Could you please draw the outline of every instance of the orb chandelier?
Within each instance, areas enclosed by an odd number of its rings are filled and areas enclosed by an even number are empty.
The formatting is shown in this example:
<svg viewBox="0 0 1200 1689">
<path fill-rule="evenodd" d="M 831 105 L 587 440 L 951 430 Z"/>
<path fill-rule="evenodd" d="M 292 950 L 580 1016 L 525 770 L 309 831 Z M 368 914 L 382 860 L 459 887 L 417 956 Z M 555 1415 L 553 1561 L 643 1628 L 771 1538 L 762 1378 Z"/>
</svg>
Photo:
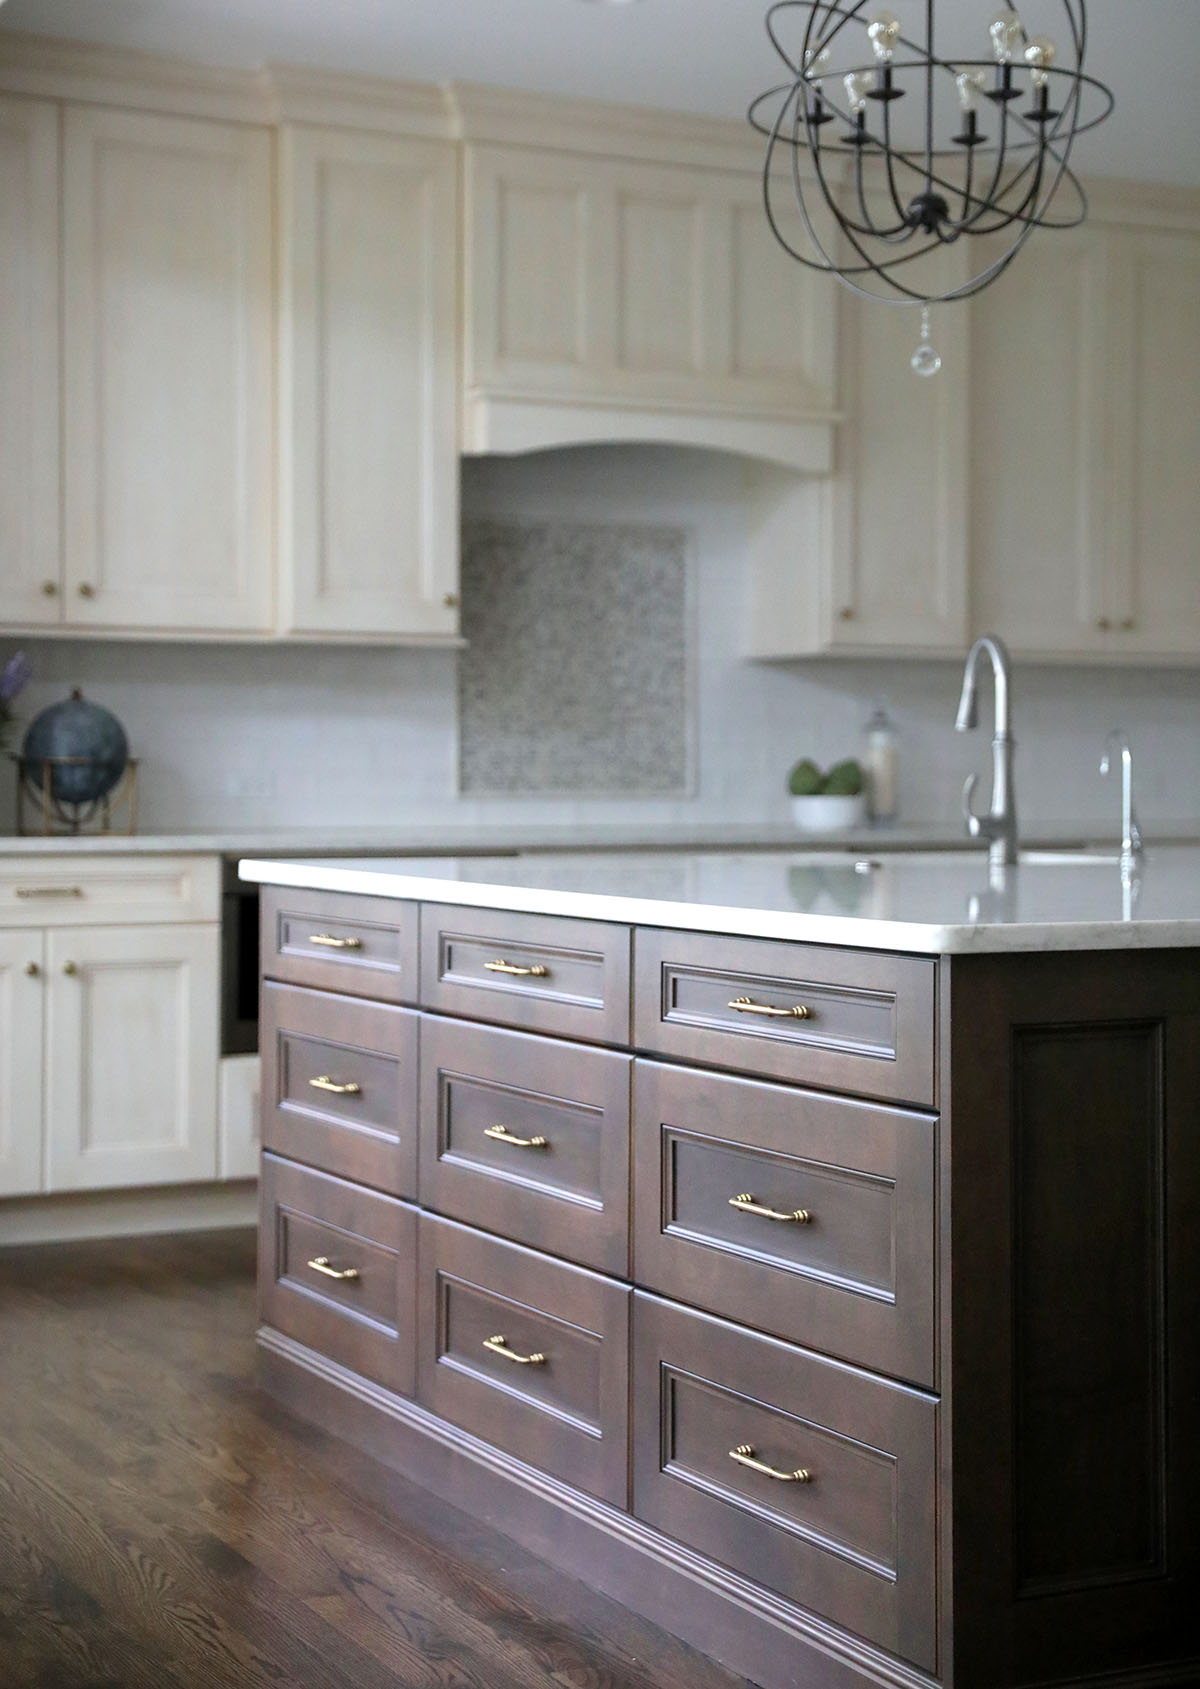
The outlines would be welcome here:
<svg viewBox="0 0 1200 1689">
<path fill-rule="evenodd" d="M 1073 228 L 1087 216 L 1086 196 L 1069 164 L 1074 138 L 1107 118 L 1115 103 L 1108 88 L 1083 72 L 1087 30 L 1084 0 L 1037 0 L 1043 13 L 1053 11 L 1061 25 L 1058 38 L 1030 33 L 1016 7 L 981 6 L 964 37 L 964 6 L 954 7 L 959 36 L 949 43 L 945 0 L 938 23 L 934 0 L 910 4 L 911 24 L 867 0 L 778 0 L 767 12 L 766 30 L 790 77 L 753 101 L 749 120 L 768 140 L 762 181 L 767 218 L 778 241 L 800 263 L 832 275 L 860 296 L 922 309 L 922 332 L 912 366 L 920 374 L 935 374 L 941 362 L 929 341 L 929 306 L 969 297 L 1003 273 L 1035 228 Z M 941 286 L 919 260 L 965 237 L 993 237 L 973 252 L 964 278 Z"/>
</svg>

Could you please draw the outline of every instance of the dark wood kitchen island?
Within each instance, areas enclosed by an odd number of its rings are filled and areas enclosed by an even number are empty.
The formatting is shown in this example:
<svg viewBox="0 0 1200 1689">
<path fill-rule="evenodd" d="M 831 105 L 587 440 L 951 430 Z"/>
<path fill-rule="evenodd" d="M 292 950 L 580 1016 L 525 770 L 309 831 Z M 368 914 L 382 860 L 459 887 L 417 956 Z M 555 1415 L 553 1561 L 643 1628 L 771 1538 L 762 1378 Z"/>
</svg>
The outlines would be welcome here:
<svg viewBox="0 0 1200 1689">
<path fill-rule="evenodd" d="M 863 863 L 832 855 L 242 864 L 263 885 L 261 1381 L 288 1404 L 771 1689 L 881 1685 L 984 1689 L 1085 1682 L 1136 1689 L 1200 1682 L 1200 850 L 1155 856 L 1132 889 L 1111 861 L 1020 867 L 997 879 L 976 856 Z"/>
</svg>

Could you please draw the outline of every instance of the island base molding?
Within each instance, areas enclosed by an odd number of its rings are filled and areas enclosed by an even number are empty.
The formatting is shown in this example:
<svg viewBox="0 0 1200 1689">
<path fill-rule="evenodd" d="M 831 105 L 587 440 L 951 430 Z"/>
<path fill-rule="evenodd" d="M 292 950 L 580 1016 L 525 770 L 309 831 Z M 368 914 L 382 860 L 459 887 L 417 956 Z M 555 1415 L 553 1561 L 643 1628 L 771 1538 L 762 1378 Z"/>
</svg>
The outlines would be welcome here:
<svg viewBox="0 0 1200 1689">
<path fill-rule="evenodd" d="M 292 1412 L 371 1458 L 371 1468 L 348 1480 L 376 1503 L 389 1499 L 378 1465 L 433 1493 L 645 1617 L 765 1689 L 938 1689 L 938 1680 L 778 1598 L 624 1513 L 565 1485 L 429 1413 L 414 1402 L 393 1395 L 270 1327 L 258 1331 L 258 1378 L 263 1389 Z M 1142 1679 L 1104 1679 L 1104 1689 L 1143 1689 Z"/>
<path fill-rule="evenodd" d="M 339 1478 L 376 1505 L 389 1503 L 388 1475 L 414 1483 L 628 1607 L 765 1689 L 949 1689 L 954 1677 L 935 1678 L 798 1609 L 622 1513 L 526 1466 L 409 1401 L 389 1393 L 268 1326 L 257 1332 L 259 1386 L 291 1412 L 336 1440 Z M 1200 1656 L 1153 1667 L 1053 1680 L 1053 1689 L 1194 1689 L 1200 1682 Z"/>
</svg>

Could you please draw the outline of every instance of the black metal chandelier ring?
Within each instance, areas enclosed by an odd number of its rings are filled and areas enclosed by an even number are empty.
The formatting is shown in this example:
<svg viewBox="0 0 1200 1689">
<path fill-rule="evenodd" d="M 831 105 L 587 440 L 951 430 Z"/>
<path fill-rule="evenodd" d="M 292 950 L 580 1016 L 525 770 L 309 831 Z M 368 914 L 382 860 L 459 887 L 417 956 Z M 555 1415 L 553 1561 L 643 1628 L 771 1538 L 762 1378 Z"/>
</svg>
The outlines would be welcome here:
<svg viewBox="0 0 1200 1689">
<path fill-rule="evenodd" d="M 917 42 L 887 10 L 866 17 L 869 0 L 777 0 L 767 13 L 767 33 L 792 79 L 758 97 L 750 107 L 750 123 L 768 139 L 762 181 L 766 213 L 775 237 L 802 265 L 831 274 L 864 298 L 921 306 L 970 297 L 1005 270 L 1035 228 L 1070 228 L 1086 217 L 1086 195 L 1069 162 L 1074 139 L 1106 119 L 1115 104 L 1109 88 L 1081 68 L 1087 40 L 1084 0 L 1059 0 L 1073 63 L 1060 65 L 1056 45 L 1046 36 L 1030 36 L 1015 6 L 1001 6 L 987 25 L 993 57 L 940 54 L 935 46 L 934 0 L 925 0 L 925 39 Z M 896 271 L 968 235 L 998 236 L 1008 230 L 1012 238 L 1000 254 L 990 250 L 979 267 L 951 286 L 918 285 Z M 800 12 L 807 18 L 798 52 L 790 52 L 780 36 L 779 19 Z M 958 132 L 937 144 L 954 93 L 958 103 Z M 812 250 L 801 250 L 785 228 L 785 210 L 795 217 Z M 1072 205 L 1052 215 L 1050 205 L 1064 180 L 1071 187 Z M 894 109 L 907 113 L 916 104 L 917 132 L 905 134 Z M 846 50 L 864 28 L 874 59 Z M 996 134 L 984 132 L 980 111 L 994 115 Z M 915 89 L 923 98 L 897 107 Z M 832 142 L 823 133 L 829 124 L 837 125 Z"/>
</svg>

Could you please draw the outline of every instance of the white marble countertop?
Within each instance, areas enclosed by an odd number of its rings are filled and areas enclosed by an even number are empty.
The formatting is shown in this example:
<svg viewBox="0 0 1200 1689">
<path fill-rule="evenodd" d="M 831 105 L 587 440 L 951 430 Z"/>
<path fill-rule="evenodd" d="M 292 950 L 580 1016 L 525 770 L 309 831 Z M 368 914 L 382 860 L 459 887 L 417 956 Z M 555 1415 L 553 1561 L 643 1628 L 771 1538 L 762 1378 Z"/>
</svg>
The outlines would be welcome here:
<svg viewBox="0 0 1200 1689">
<path fill-rule="evenodd" d="M 1200 845 L 1151 847 L 1137 884 L 1124 883 L 1116 853 L 1097 858 L 1066 852 L 1053 862 L 1035 856 L 993 878 L 984 851 L 923 852 L 856 858 L 844 851 L 640 852 L 484 858 L 244 860 L 241 877 L 265 883 L 751 936 L 930 954 L 1200 946 Z"/>
</svg>

